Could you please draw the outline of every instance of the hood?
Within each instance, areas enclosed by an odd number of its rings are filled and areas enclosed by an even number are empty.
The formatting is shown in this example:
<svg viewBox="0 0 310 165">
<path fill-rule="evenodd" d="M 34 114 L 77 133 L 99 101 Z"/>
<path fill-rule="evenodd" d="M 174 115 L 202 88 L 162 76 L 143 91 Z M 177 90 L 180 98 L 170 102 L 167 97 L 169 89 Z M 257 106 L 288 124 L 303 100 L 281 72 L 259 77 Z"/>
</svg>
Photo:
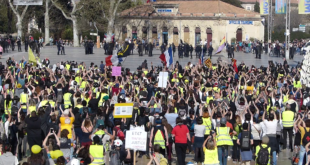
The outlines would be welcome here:
<svg viewBox="0 0 310 165">
<path fill-rule="evenodd" d="M 291 104 L 296 103 L 297 105 L 296 101 L 292 99 L 290 99 L 286 102 L 289 104 Z"/>
</svg>

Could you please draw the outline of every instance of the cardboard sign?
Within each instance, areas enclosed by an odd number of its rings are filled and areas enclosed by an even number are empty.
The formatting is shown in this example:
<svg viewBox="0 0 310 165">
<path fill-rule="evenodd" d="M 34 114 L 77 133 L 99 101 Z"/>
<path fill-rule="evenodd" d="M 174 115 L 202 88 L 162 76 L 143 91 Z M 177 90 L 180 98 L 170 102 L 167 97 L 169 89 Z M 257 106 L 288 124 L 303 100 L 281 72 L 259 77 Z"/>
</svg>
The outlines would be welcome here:
<svg viewBox="0 0 310 165">
<path fill-rule="evenodd" d="M 143 130 L 129 130 L 131 131 L 126 131 L 125 148 L 127 149 L 131 149 L 137 151 L 146 151 L 147 141 L 147 133 Z"/>
<path fill-rule="evenodd" d="M 112 69 L 112 76 L 121 76 L 121 67 L 113 66 Z"/>
<path fill-rule="evenodd" d="M 133 107 L 133 103 L 117 103 L 116 105 L 115 103 L 114 110 L 114 118 L 130 118 L 132 117 Z"/>
<path fill-rule="evenodd" d="M 160 72 L 158 78 L 158 87 L 161 87 L 166 88 L 168 79 L 168 72 Z"/>
</svg>

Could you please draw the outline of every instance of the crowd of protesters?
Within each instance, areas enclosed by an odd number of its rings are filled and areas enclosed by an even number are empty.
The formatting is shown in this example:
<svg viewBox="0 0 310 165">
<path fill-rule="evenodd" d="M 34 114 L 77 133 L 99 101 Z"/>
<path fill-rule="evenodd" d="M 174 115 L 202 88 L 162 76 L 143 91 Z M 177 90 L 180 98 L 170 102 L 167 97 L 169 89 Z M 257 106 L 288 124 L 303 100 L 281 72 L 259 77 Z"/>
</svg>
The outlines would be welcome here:
<svg viewBox="0 0 310 165">
<path fill-rule="evenodd" d="M 148 139 L 145 151 L 137 151 L 137 157 L 146 156 L 149 160 L 149 164 L 163 165 L 168 164 L 175 164 L 175 158 L 178 165 L 186 165 L 186 155 L 190 153 L 195 154 L 194 161 L 206 164 L 223 165 L 227 164 L 228 159 L 248 165 L 253 161 L 259 165 L 271 164 L 276 165 L 279 153 L 287 149 L 291 154 L 291 159 L 300 165 L 309 164 L 310 124 L 308 109 L 310 102 L 309 88 L 305 87 L 300 79 L 301 64 L 294 67 L 289 66 L 286 60 L 281 64 L 270 61 L 268 66 L 247 66 L 242 62 L 237 66 L 220 60 L 208 67 L 201 64 L 194 64 L 190 62 L 183 67 L 177 62 L 168 68 L 164 66 L 155 66 L 145 60 L 134 72 L 127 68 L 122 68 L 121 76 L 112 76 L 112 67 L 104 65 L 103 61 L 97 65 L 92 62 L 89 68 L 83 63 L 79 63 L 72 61 L 63 61 L 52 66 L 46 58 L 41 65 L 32 65 L 29 61 L 10 58 L 4 64 L 0 64 L 0 108 L 2 113 L 0 128 L 0 164 L 17 165 L 19 161 L 23 161 L 23 165 L 42 165 L 46 163 L 59 165 L 70 164 L 120 164 L 134 164 L 134 151 L 125 148 L 126 138 L 126 132 L 133 126 L 143 126 L 147 133 Z M 133 103 L 133 109 L 131 118 L 114 118 L 113 112 L 116 103 Z M 165 88 L 158 86 L 158 76 L 160 72 L 168 72 L 169 77 Z M 137 164 L 143 164 L 138 160 Z"/>
</svg>

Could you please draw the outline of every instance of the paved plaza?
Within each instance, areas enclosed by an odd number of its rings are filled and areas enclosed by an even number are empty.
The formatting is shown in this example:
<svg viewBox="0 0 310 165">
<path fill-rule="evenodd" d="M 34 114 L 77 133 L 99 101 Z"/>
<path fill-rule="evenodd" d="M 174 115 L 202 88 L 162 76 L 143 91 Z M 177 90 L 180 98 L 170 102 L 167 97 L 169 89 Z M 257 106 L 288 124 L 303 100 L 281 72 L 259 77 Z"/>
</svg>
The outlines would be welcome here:
<svg viewBox="0 0 310 165">
<path fill-rule="evenodd" d="M 66 55 L 57 55 L 57 49 L 54 45 L 54 47 L 44 47 L 41 51 L 41 59 L 45 58 L 49 58 L 52 64 L 62 61 L 70 61 L 85 62 L 88 67 L 92 61 L 93 62 L 98 65 L 99 65 L 101 61 L 105 61 L 106 55 L 104 55 L 104 50 L 95 48 L 94 50 L 94 54 L 90 55 L 85 55 L 85 50 L 81 47 L 76 48 L 70 47 L 65 48 Z M 146 55 L 142 56 L 138 56 L 137 52 L 138 51 L 134 50 L 134 55 L 131 55 L 124 59 L 122 66 L 126 68 L 130 68 L 134 72 L 138 66 L 145 60 L 147 60 L 149 64 L 152 61 L 154 66 L 161 65 L 160 58 L 159 60 L 160 50 L 153 50 L 153 58 Z M 238 65 L 242 60 L 248 65 L 262 66 L 261 65 L 267 66 L 268 61 L 272 60 L 276 62 L 283 63 L 283 58 L 271 57 L 267 55 L 263 54 L 261 59 L 255 59 L 255 55 L 251 53 L 235 52 L 235 57 L 238 61 Z M 15 60 L 21 60 L 24 56 L 27 61 L 28 59 L 28 53 L 24 52 L 10 51 L 8 53 L 4 53 L 2 58 L 0 60 L 3 64 L 9 57 L 14 57 Z M 278 161 L 278 165 L 291 165 L 290 159 L 291 155 L 288 150 L 284 150 L 279 154 Z M 199 58 L 196 58 L 194 54 L 193 59 L 187 58 L 177 58 L 177 51 L 174 57 L 174 62 L 179 61 L 183 66 L 189 62 L 195 64 L 199 62 Z M 224 52 L 219 54 L 212 57 L 212 62 L 216 62 L 219 56 L 224 61 L 228 62 L 231 61 L 227 58 L 227 54 L 228 53 Z M 295 65 L 303 59 L 304 56 L 296 55 L 294 59 L 288 61 L 289 65 Z M 137 165 L 146 165 L 148 161 L 145 156 L 141 158 L 137 158 Z M 193 161 L 195 155 L 191 154 L 187 154 L 186 161 Z M 235 165 L 230 158 L 227 165 Z M 175 165 L 176 163 L 176 156 L 174 156 L 172 164 Z M 250 165 L 255 164 L 253 160 Z"/>
<path fill-rule="evenodd" d="M 48 46 L 41 49 L 41 59 L 45 58 L 49 58 L 52 64 L 62 61 L 70 61 L 85 62 L 88 67 L 92 61 L 99 66 L 101 61 L 105 61 L 106 55 L 104 55 L 104 50 L 100 49 L 94 48 L 94 54 L 90 55 L 85 55 L 85 51 L 83 47 L 65 47 L 66 55 L 57 55 L 57 46 Z M 162 65 L 160 61 L 159 56 L 161 54 L 160 50 L 153 50 L 153 56 L 149 57 L 148 55 L 138 56 L 137 50 L 134 50 L 134 54 L 124 58 L 124 63 L 123 61 L 122 66 L 126 68 L 130 68 L 131 71 L 135 71 L 138 66 L 141 65 L 144 60 L 147 60 L 150 66 L 150 62 L 152 62 L 154 66 Z M 256 59 L 254 54 L 251 53 L 235 52 L 235 58 L 238 64 L 242 61 L 244 61 L 246 65 L 254 65 L 258 67 L 262 65 L 266 66 L 268 65 L 268 61 L 273 60 L 274 62 L 283 63 L 283 58 L 276 57 L 272 57 L 268 55 L 262 54 L 261 59 Z M 23 52 L 11 51 L 8 53 L 4 53 L 2 57 L 1 62 L 5 62 L 9 57 L 14 57 L 15 60 L 21 60 L 23 56 L 28 60 L 28 53 L 23 50 Z M 179 61 L 182 66 L 186 65 L 189 62 L 196 64 L 199 62 L 199 58 L 196 58 L 194 51 L 192 60 L 188 57 L 178 58 L 178 52 L 175 52 L 174 58 L 174 62 Z M 215 63 L 219 56 L 222 60 L 222 61 L 230 63 L 230 59 L 227 58 L 227 52 L 222 52 L 212 57 L 212 62 Z M 295 55 L 294 60 L 288 60 L 288 64 L 293 66 L 302 61 L 303 56 L 299 55 Z"/>
</svg>

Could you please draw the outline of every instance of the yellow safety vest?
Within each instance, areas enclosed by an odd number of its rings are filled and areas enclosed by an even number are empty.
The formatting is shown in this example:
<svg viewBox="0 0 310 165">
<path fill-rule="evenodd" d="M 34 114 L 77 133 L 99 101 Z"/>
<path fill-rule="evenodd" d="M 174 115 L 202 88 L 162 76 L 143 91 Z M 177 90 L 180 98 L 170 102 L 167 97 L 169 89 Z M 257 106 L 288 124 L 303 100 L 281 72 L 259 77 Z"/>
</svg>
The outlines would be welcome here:
<svg viewBox="0 0 310 165">
<path fill-rule="evenodd" d="M 27 104 L 28 98 L 28 94 L 23 93 L 21 94 L 20 95 L 20 103 L 23 104 Z M 28 107 L 26 105 L 22 105 L 21 107 L 22 109 L 26 109 Z"/>
<path fill-rule="evenodd" d="M 206 103 L 209 104 L 210 101 L 215 99 L 212 98 L 214 97 L 209 97 L 209 95 L 206 99 Z"/>
<path fill-rule="evenodd" d="M 76 80 L 77 84 L 80 84 L 82 80 L 82 78 L 80 77 L 75 77 L 75 82 Z"/>
<path fill-rule="evenodd" d="M 100 165 L 104 164 L 104 160 L 103 145 L 90 145 L 89 150 L 89 152 L 94 159 L 94 161 L 90 164 L 88 165 L 96 165 L 100 164 Z"/>
<path fill-rule="evenodd" d="M 237 134 L 233 136 L 233 140 L 237 140 L 238 138 L 239 133 L 241 133 L 242 129 L 242 124 L 238 124 L 235 128 L 234 126 L 234 130 L 235 130 Z"/>
<path fill-rule="evenodd" d="M 294 123 L 294 112 L 289 110 L 287 110 L 282 113 L 283 119 L 282 118 L 283 127 L 293 127 Z"/>
<path fill-rule="evenodd" d="M 79 109 L 83 107 L 83 106 L 79 104 L 78 106 L 77 104 L 75 108 L 78 108 Z"/>
<path fill-rule="evenodd" d="M 29 106 L 29 108 L 28 108 L 30 112 L 35 111 L 36 111 L 36 106 Z"/>
<path fill-rule="evenodd" d="M 299 81 L 295 82 L 297 81 L 294 81 L 294 88 L 298 88 L 296 89 L 302 88 L 301 82 Z"/>
<path fill-rule="evenodd" d="M 22 68 L 24 68 L 24 63 L 22 61 L 20 64 L 21 69 Z"/>
<path fill-rule="evenodd" d="M 48 101 L 51 106 L 51 107 L 55 107 L 55 103 L 56 104 L 54 101 L 50 100 L 48 100 Z"/>
<path fill-rule="evenodd" d="M 85 98 L 83 99 L 87 102 L 87 106 L 86 104 L 87 107 L 90 100 L 90 98 Z"/>
<path fill-rule="evenodd" d="M 66 64 L 66 69 L 69 70 L 71 66 L 72 65 Z"/>
<path fill-rule="evenodd" d="M 218 152 L 218 150 L 216 146 L 214 150 L 209 150 L 205 148 L 204 151 L 204 159 L 205 157 L 203 165 L 219 165 Z"/>
<path fill-rule="evenodd" d="M 11 115 L 11 107 L 12 101 L 10 101 L 8 107 L 6 104 L 6 99 L 4 102 L 5 112 L 6 116 L 8 113 L 9 112 Z M 8 111 L 8 112 L 7 112 L 7 111 Z"/>
<path fill-rule="evenodd" d="M 155 134 L 154 141 L 154 145 L 157 144 L 159 144 L 162 149 L 165 149 L 165 142 L 164 137 L 165 135 L 164 134 L 165 132 L 162 133 L 160 128 L 158 128 L 157 132 Z"/>
<path fill-rule="evenodd" d="M 64 104 L 65 108 L 69 108 L 69 106 L 72 106 L 71 99 L 72 94 L 70 93 L 65 93 L 63 97 L 64 101 Z"/>
<path fill-rule="evenodd" d="M 48 100 L 42 100 L 40 104 L 42 108 L 44 106 L 48 103 Z"/>
<path fill-rule="evenodd" d="M 288 95 L 284 95 L 283 98 L 283 104 L 287 102 L 288 100 Z"/>
<path fill-rule="evenodd" d="M 142 72 L 146 75 L 149 73 L 147 72 L 149 71 L 145 70 Z"/>
<path fill-rule="evenodd" d="M 232 146 L 233 144 L 232 140 L 229 133 L 230 129 L 229 127 L 217 127 L 216 130 L 217 136 L 216 134 L 217 146 L 221 146 L 226 145 Z"/>
<path fill-rule="evenodd" d="M 205 127 L 206 128 L 205 135 L 210 135 L 210 132 L 212 128 L 212 124 L 210 118 L 211 117 L 207 118 L 202 118 L 203 120 L 203 124 Z"/>
<path fill-rule="evenodd" d="M 101 107 L 104 102 L 105 102 L 103 98 L 104 96 L 108 96 L 107 95 L 106 93 L 102 93 L 101 96 L 100 101 L 99 99 L 98 107 Z"/>
<path fill-rule="evenodd" d="M 88 82 L 86 81 L 82 81 L 81 85 L 80 86 L 81 89 L 84 89 L 86 86 Z"/>
</svg>

